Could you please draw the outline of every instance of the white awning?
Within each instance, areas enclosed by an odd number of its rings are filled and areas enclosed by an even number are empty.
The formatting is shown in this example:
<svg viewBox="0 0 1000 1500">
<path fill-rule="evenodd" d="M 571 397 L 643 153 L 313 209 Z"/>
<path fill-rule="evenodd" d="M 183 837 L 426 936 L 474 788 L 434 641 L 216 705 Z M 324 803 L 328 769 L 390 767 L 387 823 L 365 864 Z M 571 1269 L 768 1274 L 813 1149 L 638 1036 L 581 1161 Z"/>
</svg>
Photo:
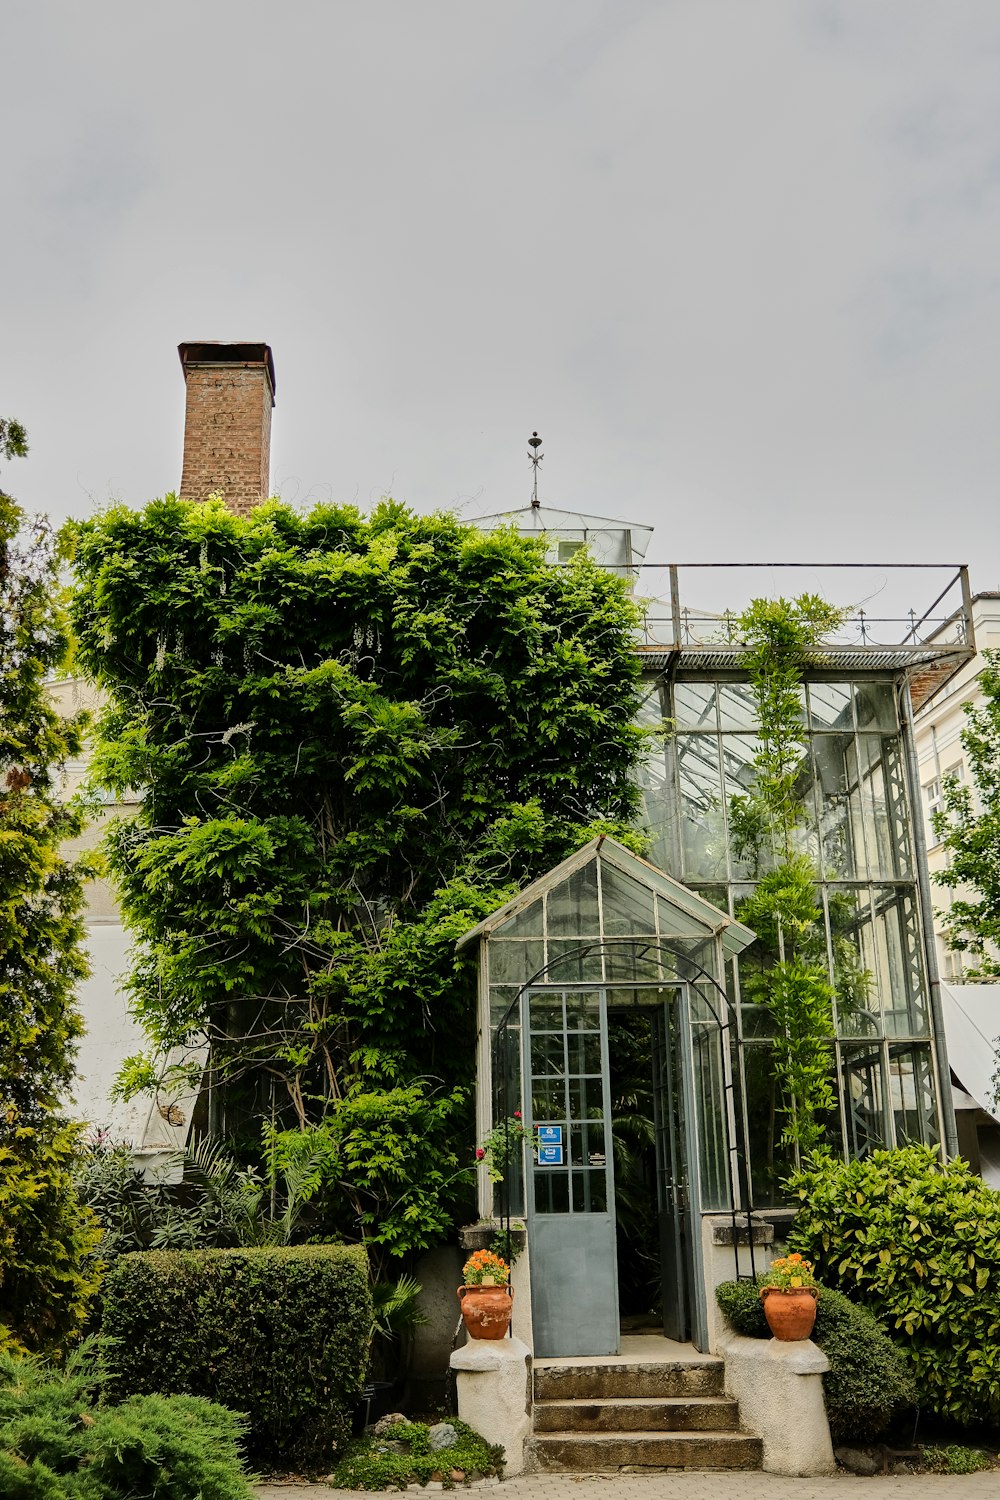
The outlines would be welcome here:
<svg viewBox="0 0 1000 1500">
<path fill-rule="evenodd" d="M 964 1091 L 976 1104 L 1000 1124 L 1000 1115 L 994 1095 L 993 1075 L 996 1067 L 996 1040 L 1000 1033 L 1000 985 L 979 984 L 959 985 L 942 982 L 940 987 L 947 1045 L 950 1066 Z"/>
</svg>

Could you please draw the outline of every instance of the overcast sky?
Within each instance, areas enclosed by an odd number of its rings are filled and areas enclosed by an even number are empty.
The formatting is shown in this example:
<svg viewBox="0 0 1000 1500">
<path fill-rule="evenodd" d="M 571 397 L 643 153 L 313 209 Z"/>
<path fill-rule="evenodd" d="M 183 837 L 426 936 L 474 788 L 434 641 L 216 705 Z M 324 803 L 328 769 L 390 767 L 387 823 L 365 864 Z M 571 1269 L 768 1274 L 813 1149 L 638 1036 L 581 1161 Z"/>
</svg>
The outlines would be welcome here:
<svg viewBox="0 0 1000 1500">
<path fill-rule="evenodd" d="M 4 144 L 0 411 L 29 427 L 31 458 L 6 467 L 1 482 L 31 508 L 81 516 L 112 496 L 137 505 L 179 484 L 184 390 L 175 346 L 183 339 L 268 340 L 277 369 L 271 487 L 294 504 L 330 498 L 368 504 L 389 492 L 423 510 L 442 504 L 472 515 L 525 504 L 531 494 L 526 439 L 536 426 L 546 441 L 541 494 L 551 503 L 655 523 L 650 558 L 971 560 L 975 588 L 1000 588 L 1000 4 L 995 0 L 405 0 L 172 0 L 165 4 L 4 0 L 0 136 Z"/>
</svg>

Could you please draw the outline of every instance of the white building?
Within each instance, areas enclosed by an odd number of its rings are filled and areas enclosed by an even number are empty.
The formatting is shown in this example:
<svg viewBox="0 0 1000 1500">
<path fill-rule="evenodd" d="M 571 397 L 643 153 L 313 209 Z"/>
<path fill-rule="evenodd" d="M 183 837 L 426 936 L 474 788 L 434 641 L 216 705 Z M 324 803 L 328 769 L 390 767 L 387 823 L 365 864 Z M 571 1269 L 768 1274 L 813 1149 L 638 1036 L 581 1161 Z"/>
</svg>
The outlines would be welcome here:
<svg viewBox="0 0 1000 1500">
<path fill-rule="evenodd" d="M 997 1064 L 997 1040 L 1000 1035 L 1000 986 L 965 983 L 962 954 L 948 948 L 942 918 L 956 895 L 950 888 L 932 884 L 935 940 L 941 979 L 942 1009 L 946 1027 L 961 1152 L 992 1185 L 1000 1188 L 1000 1114 L 993 1077 Z M 933 827 L 933 814 L 943 808 L 943 787 L 949 777 L 972 783 L 961 734 L 966 723 L 965 706 L 984 701 L 977 679 L 984 666 L 983 650 L 1000 648 L 1000 591 L 985 591 L 972 596 L 972 616 L 977 652 L 915 715 L 915 739 L 930 876 L 947 867 L 948 853 Z"/>
</svg>

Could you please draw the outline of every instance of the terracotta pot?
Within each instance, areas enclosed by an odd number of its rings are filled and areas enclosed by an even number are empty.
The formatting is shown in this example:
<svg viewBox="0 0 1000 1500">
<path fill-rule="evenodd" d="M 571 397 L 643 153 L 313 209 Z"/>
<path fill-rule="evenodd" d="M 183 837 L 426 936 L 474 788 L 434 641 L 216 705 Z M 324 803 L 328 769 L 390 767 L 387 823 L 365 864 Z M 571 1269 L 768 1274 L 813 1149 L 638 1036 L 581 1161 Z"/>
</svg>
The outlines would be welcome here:
<svg viewBox="0 0 1000 1500">
<path fill-rule="evenodd" d="M 509 1330 L 512 1313 L 512 1290 L 504 1285 L 484 1285 L 463 1285 L 456 1290 L 461 1303 L 462 1316 L 470 1338 L 485 1340 L 496 1340 L 504 1338 Z"/>
<path fill-rule="evenodd" d="M 816 1302 L 818 1293 L 816 1288 L 787 1289 L 772 1287 L 763 1287 L 760 1293 L 768 1326 L 776 1339 L 783 1341 L 795 1341 L 809 1338 L 816 1320 Z"/>
</svg>

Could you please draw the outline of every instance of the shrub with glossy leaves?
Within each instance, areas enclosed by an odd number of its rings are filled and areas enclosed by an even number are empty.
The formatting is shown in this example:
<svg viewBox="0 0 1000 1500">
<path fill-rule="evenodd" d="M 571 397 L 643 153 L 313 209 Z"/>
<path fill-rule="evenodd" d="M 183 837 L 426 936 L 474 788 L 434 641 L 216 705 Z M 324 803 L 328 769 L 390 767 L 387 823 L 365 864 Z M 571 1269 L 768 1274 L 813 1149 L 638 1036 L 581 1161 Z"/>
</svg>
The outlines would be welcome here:
<svg viewBox="0 0 1000 1500">
<path fill-rule="evenodd" d="M 995 1423 L 1000 1416 L 1000 1198 L 959 1159 L 942 1165 L 935 1149 L 915 1145 L 892 1151 L 876 1151 L 863 1160 L 848 1163 L 826 1156 L 813 1157 L 790 1180 L 791 1193 L 801 1206 L 788 1243 L 814 1260 L 822 1282 L 841 1288 L 879 1317 L 907 1357 L 922 1409 L 971 1428 Z"/>
</svg>

